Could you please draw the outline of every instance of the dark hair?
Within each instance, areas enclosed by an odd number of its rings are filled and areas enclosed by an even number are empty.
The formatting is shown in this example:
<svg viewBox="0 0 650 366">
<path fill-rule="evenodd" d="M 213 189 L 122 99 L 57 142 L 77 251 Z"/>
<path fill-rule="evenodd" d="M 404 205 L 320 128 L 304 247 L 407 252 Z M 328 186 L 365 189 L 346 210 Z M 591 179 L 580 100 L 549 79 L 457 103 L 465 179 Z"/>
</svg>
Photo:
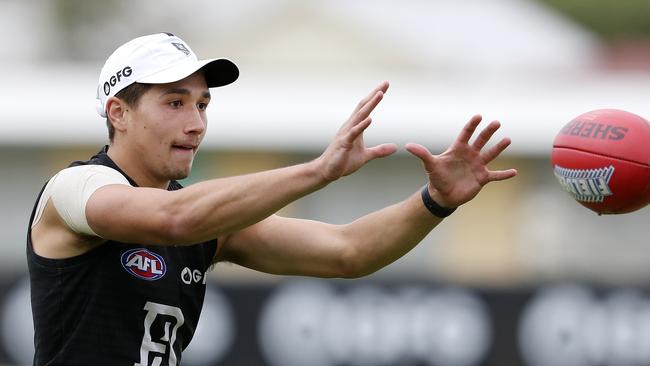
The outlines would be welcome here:
<svg viewBox="0 0 650 366">
<path fill-rule="evenodd" d="M 124 102 L 128 105 L 133 108 L 137 107 L 137 104 L 143 94 L 144 95 L 154 84 L 144 84 L 136 82 L 130 85 L 118 92 L 115 96 L 116 97 Z M 106 120 L 106 124 L 108 129 L 109 140 L 112 144 L 114 138 L 115 130 L 110 120 L 110 117 L 107 116 Z"/>
</svg>

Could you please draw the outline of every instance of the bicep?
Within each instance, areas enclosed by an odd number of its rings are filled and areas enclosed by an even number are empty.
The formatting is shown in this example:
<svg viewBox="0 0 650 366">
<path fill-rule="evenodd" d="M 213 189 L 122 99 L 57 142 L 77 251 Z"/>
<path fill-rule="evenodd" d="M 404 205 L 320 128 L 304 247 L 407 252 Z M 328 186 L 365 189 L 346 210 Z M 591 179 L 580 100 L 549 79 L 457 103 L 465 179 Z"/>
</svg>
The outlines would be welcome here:
<svg viewBox="0 0 650 366">
<path fill-rule="evenodd" d="M 341 277 L 345 272 L 346 257 L 350 248 L 345 242 L 341 226 L 316 221 L 282 217 L 275 215 L 221 239 L 222 246 L 216 259 L 228 261 L 253 269 L 267 273 L 287 275 L 298 275 L 322 277 Z"/>
<path fill-rule="evenodd" d="M 85 214 L 89 225 L 101 238 L 125 242 L 155 244 L 173 244 L 173 226 L 171 218 L 173 214 L 173 203 L 172 196 L 175 192 L 152 188 L 134 187 L 115 184 L 101 187 L 92 193 L 87 202 L 85 209 Z"/>
<path fill-rule="evenodd" d="M 98 236 L 106 240 L 115 240 L 125 242 L 159 244 L 166 243 L 170 229 L 168 203 L 175 192 L 151 188 L 138 188 L 131 186 L 126 178 L 118 171 L 109 167 L 98 165 L 84 165 L 67 168 L 59 172 L 51 181 L 51 199 L 60 217 L 73 232 L 82 235 Z"/>
</svg>

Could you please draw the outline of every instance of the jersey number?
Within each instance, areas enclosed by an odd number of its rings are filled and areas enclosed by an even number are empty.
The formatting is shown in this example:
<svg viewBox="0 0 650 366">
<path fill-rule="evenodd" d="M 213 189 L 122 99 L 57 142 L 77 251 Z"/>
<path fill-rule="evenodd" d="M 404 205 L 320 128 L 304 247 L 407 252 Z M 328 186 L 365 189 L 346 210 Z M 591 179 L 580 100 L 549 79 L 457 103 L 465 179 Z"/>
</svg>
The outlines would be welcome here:
<svg viewBox="0 0 650 366">
<path fill-rule="evenodd" d="M 168 355 L 168 360 L 167 365 L 172 366 L 177 366 L 177 356 L 174 350 L 174 343 L 176 339 L 177 331 L 184 323 L 184 319 L 183 314 L 180 308 L 152 302 L 147 302 L 144 307 L 147 312 L 144 321 L 144 334 L 140 350 L 140 362 L 133 365 L 136 366 L 159 366 L 163 364 L 164 358 Z M 159 335 L 155 341 L 152 337 L 152 330 Z M 163 316 L 165 320 L 156 322 L 156 317 Z M 154 353 L 150 363 L 150 353 Z"/>
</svg>

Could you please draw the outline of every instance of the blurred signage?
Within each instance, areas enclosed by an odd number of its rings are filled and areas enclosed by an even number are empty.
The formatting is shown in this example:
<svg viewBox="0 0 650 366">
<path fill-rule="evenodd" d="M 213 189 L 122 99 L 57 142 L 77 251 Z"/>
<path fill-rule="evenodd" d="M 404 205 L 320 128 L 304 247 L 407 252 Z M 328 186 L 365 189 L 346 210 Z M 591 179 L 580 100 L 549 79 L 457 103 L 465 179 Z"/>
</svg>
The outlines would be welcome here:
<svg viewBox="0 0 650 366">
<path fill-rule="evenodd" d="M 394 365 L 433 366 L 561 366 L 650 365 L 650 298 L 644 289 L 600 289 L 574 284 L 558 284 L 535 289 L 493 291 L 426 284 L 322 280 L 288 279 L 279 286 L 217 286 L 209 282 L 201 319 L 192 342 L 183 354 L 183 365 L 195 366 L 222 365 L 234 366 L 255 365 L 280 366 L 390 366 Z M 9 283 L 0 283 L 0 364 L 31 365 L 33 328 L 29 303 L 28 281 L 23 278 Z"/>
</svg>

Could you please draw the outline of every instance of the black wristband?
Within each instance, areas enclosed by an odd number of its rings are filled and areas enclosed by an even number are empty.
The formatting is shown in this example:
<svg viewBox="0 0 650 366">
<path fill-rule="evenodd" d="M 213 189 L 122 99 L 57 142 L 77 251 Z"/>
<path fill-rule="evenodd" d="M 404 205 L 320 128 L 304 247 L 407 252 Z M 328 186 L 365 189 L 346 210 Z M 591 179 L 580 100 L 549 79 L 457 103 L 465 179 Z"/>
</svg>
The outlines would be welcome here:
<svg viewBox="0 0 650 366">
<path fill-rule="evenodd" d="M 439 218 L 444 218 L 452 214 L 457 208 L 449 208 L 443 207 L 436 203 L 430 195 L 428 189 L 428 185 L 425 185 L 421 191 L 421 196 L 424 204 L 427 209 L 435 216 Z"/>
</svg>

